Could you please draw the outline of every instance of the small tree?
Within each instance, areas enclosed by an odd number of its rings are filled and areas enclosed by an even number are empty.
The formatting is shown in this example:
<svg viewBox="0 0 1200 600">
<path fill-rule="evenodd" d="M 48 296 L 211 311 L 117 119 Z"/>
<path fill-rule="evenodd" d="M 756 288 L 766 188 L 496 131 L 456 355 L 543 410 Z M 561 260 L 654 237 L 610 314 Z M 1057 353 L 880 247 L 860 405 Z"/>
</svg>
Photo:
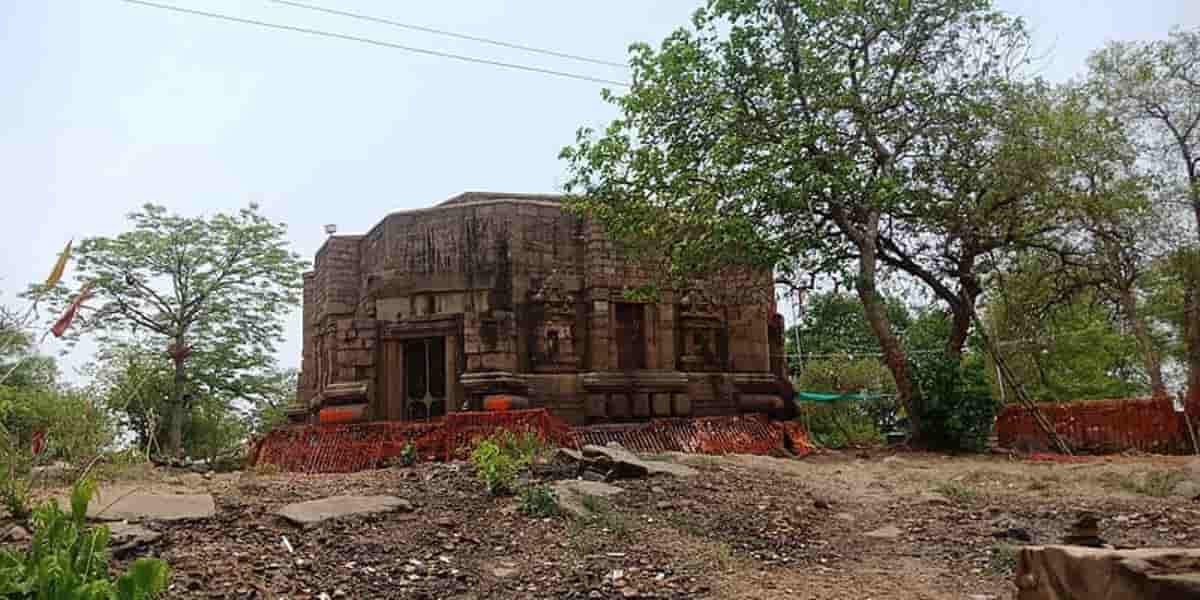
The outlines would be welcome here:
<svg viewBox="0 0 1200 600">
<path fill-rule="evenodd" d="M 78 280 L 92 283 L 96 297 L 90 304 L 95 307 L 81 331 L 96 335 L 103 348 L 120 346 L 135 338 L 170 360 L 171 372 L 169 398 L 163 418 L 167 424 L 166 452 L 179 452 L 183 443 L 185 418 L 197 392 L 228 400 L 252 396 L 263 387 L 263 371 L 273 366 L 272 352 L 282 336 L 283 318 L 299 302 L 302 262 L 287 247 L 285 225 L 270 222 L 253 205 L 234 214 L 219 213 L 209 217 L 184 217 L 169 213 L 163 206 L 147 205 L 128 216 L 133 228 L 114 237 L 96 237 L 83 240 L 78 249 Z"/>
<path fill-rule="evenodd" d="M 1200 29 L 1173 31 L 1167 39 L 1148 42 L 1114 42 L 1093 54 L 1090 60 L 1090 85 L 1095 96 L 1120 117 L 1139 147 L 1144 166 L 1161 184 L 1153 205 L 1163 219 L 1182 225 L 1182 232 L 1171 238 L 1176 242 L 1168 264 L 1183 283 L 1183 322 L 1190 395 L 1200 400 Z"/>
</svg>

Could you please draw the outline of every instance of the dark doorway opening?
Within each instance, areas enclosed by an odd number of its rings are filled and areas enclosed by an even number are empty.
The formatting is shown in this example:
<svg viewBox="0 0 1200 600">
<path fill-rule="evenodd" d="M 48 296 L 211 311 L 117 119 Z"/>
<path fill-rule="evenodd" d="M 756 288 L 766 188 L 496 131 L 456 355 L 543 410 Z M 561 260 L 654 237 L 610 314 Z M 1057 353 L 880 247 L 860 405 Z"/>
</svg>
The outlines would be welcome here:
<svg viewBox="0 0 1200 600">
<path fill-rule="evenodd" d="M 404 344 L 407 418 L 411 420 L 425 419 L 446 415 L 446 345 L 444 336 L 404 341 Z"/>
<path fill-rule="evenodd" d="M 645 328 L 644 323 L 645 305 L 630 303 L 616 303 L 615 308 L 617 352 L 618 368 L 622 370 L 637 370 L 646 368 Z"/>
</svg>

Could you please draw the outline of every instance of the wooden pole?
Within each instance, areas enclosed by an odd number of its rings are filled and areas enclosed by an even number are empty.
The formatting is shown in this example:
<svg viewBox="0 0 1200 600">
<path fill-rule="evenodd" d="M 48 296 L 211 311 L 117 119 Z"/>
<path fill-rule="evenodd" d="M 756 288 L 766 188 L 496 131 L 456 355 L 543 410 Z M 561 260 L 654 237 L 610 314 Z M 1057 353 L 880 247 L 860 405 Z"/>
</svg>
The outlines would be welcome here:
<svg viewBox="0 0 1200 600">
<path fill-rule="evenodd" d="M 1001 375 L 1001 381 L 1008 379 L 1009 387 L 1018 401 L 1033 417 L 1038 426 L 1060 453 L 1068 455 L 1073 454 L 1068 444 L 1057 433 L 1051 423 L 1033 400 L 1028 395 L 1022 384 L 1017 380 L 994 342 L 987 334 L 977 315 L 972 314 L 972 318 L 984 342 L 986 349 L 996 363 Z"/>
<path fill-rule="evenodd" d="M 1182 397 L 1182 391 L 1181 394 L 1181 404 L 1183 408 L 1183 413 L 1185 420 L 1185 424 L 1188 430 L 1189 435 L 1193 448 L 1194 454 L 1200 455 L 1200 443 L 1198 443 L 1196 433 L 1191 421 L 1187 408 L 1187 399 Z"/>
</svg>

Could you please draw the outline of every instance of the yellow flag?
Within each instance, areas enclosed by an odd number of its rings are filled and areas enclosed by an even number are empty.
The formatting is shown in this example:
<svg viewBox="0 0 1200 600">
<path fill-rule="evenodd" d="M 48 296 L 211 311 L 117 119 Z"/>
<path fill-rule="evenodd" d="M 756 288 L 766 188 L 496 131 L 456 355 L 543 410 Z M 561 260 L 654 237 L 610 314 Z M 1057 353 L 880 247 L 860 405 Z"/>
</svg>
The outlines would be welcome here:
<svg viewBox="0 0 1200 600">
<path fill-rule="evenodd" d="M 64 273 L 67 262 L 70 256 L 73 240 L 70 240 L 59 257 L 45 283 L 45 289 L 53 288 L 59 281 Z"/>
</svg>

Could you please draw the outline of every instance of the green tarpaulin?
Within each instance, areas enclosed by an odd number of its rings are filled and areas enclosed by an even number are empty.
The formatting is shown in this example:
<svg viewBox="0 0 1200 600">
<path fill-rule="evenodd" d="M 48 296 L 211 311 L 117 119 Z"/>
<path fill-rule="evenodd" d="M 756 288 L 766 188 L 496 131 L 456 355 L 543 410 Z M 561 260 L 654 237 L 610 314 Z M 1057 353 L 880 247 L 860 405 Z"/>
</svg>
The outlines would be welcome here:
<svg viewBox="0 0 1200 600">
<path fill-rule="evenodd" d="M 860 401 L 880 399 L 883 395 L 879 394 L 869 394 L 865 392 L 846 394 L 838 394 L 807 392 L 797 392 L 795 400 L 815 402 L 828 403 L 844 400 L 855 400 Z"/>
</svg>

